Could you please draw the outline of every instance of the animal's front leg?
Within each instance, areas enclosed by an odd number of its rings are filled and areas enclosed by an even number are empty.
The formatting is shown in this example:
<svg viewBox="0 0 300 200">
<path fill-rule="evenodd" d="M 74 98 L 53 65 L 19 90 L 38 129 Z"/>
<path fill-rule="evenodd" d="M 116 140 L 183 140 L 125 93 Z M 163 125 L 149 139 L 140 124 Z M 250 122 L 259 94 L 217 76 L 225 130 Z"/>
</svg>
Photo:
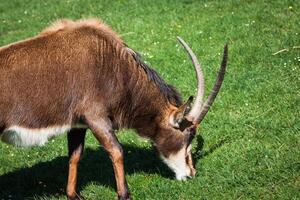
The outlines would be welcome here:
<svg viewBox="0 0 300 200">
<path fill-rule="evenodd" d="M 129 200 L 130 196 L 127 183 L 125 177 L 124 167 L 123 160 L 123 152 L 122 148 L 117 139 L 112 128 L 111 124 L 109 120 L 101 119 L 92 119 L 86 118 L 87 122 L 91 129 L 93 133 L 100 143 L 101 143 L 108 153 L 113 165 L 115 176 L 117 186 L 117 190 L 118 198 L 121 200 Z"/>
<path fill-rule="evenodd" d="M 84 147 L 84 143 L 86 131 L 86 129 L 72 129 L 68 134 L 68 140 L 69 160 L 69 172 L 67 188 L 66 193 L 67 191 L 67 196 L 68 200 L 83 200 L 83 196 L 82 198 L 76 191 L 77 178 L 77 174 L 78 164 L 83 152 Z"/>
</svg>

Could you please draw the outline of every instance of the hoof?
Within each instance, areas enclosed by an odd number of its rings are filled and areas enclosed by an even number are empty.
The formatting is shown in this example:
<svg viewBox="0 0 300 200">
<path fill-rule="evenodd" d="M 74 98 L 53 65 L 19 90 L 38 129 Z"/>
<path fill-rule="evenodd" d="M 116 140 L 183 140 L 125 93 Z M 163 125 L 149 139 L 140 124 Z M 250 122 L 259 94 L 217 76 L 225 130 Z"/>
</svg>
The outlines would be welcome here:
<svg viewBox="0 0 300 200">
<path fill-rule="evenodd" d="M 67 200 L 85 200 L 83 197 L 78 194 L 74 194 L 76 195 L 72 197 L 70 197 L 68 195 Z"/>
<path fill-rule="evenodd" d="M 127 198 L 123 197 L 118 197 L 118 200 L 131 200 L 131 198 L 129 197 L 125 197 Z"/>
<path fill-rule="evenodd" d="M 126 195 L 125 197 L 118 196 L 118 200 L 131 200 L 130 196 L 128 195 L 130 194 Z"/>
</svg>

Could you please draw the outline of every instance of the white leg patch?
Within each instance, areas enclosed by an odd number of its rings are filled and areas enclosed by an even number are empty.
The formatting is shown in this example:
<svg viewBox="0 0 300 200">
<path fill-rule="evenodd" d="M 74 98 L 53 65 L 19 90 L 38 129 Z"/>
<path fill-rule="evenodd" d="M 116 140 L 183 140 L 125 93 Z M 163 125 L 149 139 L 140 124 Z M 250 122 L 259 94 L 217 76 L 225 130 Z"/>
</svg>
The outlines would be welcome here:
<svg viewBox="0 0 300 200">
<path fill-rule="evenodd" d="M 56 126 L 44 128 L 32 129 L 18 126 L 14 126 L 10 127 L 3 132 L 0 136 L 0 139 L 4 142 L 11 144 L 15 146 L 20 146 L 24 147 L 35 146 L 39 145 L 39 146 L 43 145 L 51 138 L 58 135 L 70 130 L 71 126 L 67 125 L 64 125 L 60 126 Z"/>
</svg>

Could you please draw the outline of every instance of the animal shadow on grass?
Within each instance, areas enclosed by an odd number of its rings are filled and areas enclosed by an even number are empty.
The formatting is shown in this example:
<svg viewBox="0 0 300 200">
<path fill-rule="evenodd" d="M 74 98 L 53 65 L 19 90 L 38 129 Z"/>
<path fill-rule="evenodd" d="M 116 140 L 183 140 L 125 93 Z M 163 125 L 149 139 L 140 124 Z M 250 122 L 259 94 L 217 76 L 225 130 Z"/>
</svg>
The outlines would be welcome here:
<svg viewBox="0 0 300 200">
<path fill-rule="evenodd" d="M 12 200 L 27 199 L 32 199 L 39 196 L 43 197 L 51 195 L 58 196 L 65 194 L 65 190 L 68 172 L 68 156 L 61 156 L 49 161 L 41 162 L 31 167 L 18 169 L 18 170 L 0 176 L 0 199 L 8 199 Z M 101 185 L 110 187 L 115 189 L 115 182 L 112 164 L 107 154 L 103 148 L 101 147 L 95 150 L 89 148 L 85 149 L 83 157 L 79 164 L 78 179 L 78 191 L 80 191 L 88 184 L 92 182 L 98 183 Z M 158 174 L 166 178 L 173 179 L 174 175 L 165 164 L 163 164 L 154 148 L 150 149 L 141 148 L 125 144 L 123 146 L 125 162 L 125 168 L 126 174 L 130 174 L 142 172 L 152 174 Z M 200 159 L 212 152 L 215 148 L 204 152 L 202 150 L 204 142 L 203 137 L 197 138 L 198 144 L 194 158 L 195 164 Z M 216 148 L 220 146 L 219 144 Z"/>
<path fill-rule="evenodd" d="M 61 156 L 49 161 L 38 163 L 31 167 L 23 168 L 17 170 L 0 176 L 0 199 L 9 199 L 13 200 L 28 199 L 32 199 L 39 196 L 45 197 L 50 195 L 59 196 L 65 194 L 65 190 L 68 172 L 68 164 L 69 160 L 67 156 Z M 89 183 L 94 182 L 101 185 L 115 188 L 115 181 L 113 169 L 111 162 L 105 150 L 101 146 L 95 150 L 88 148 L 84 149 L 84 154 L 79 164 L 78 177 L 78 190 L 80 191 Z M 155 173 L 167 178 L 172 178 L 173 174 L 162 162 L 154 149 L 146 149 L 126 144 L 122 146 L 124 151 L 125 167 L 126 174 L 131 174 L 141 172 L 154 174 Z"/>
<path fill-rule="evenodd" d="M 193 154 L 193 158 L 195 165 L 196 165 L 198 161 L 212 153 L 217 149 L 224 145 L 228 140 L 228 138 L 221 139 L 221 140 L 211 146 L 206 150 L 202 149 L 204 148 L 204 138 L 200 135 L 198 135 L 196 139 L 197 141 L 197 145 Z"/>
</svg>

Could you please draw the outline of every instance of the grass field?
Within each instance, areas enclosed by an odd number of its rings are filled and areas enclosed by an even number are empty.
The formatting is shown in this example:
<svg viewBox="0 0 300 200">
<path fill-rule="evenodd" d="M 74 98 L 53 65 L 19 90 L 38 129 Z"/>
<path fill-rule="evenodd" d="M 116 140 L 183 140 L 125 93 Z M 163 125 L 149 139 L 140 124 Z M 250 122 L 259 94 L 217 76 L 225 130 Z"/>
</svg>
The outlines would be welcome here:
<svg viewBox="0 0 300 200">
<path fill-rule="evenodd" d="M 125 154 L 125 166 L 130 189 L 133 199 L 157 199 L 164 200 L 184 199 L 188 200 L 197 199 L 300 199 L 300 28 L 300 1 L 285 0 L 267 1 L 202 1 L 184 0 L 180 1 L 120 0 L 116 1 L 106 0 L 69 0 L 65 1 L 55 0 L 0 0 L 0 46 L 33 36 L 56 19 L 63 18 L 75 19 L 93 17 L 100 18 L 115 29 L 131 48 L 141 52 L 145 60 L 155 68 L 165 80 L 177 87 L 185 99 L 191 94 L 195 94 L 196 82 L 193 68 L 188 58 L 176 40 L 176 36 L 182 36 L 191 46 L 201 61 L 206 77 L 206 88 L 210 89 L 214 81 L 219 65 L 224 43 L 229 42 L 229 62 L 227 74 L 219 96 L 200 128 L 198 139 L 204 138 L 203 153 L 199 157 L 196 166 L 198 174 L 196 178 L 183 182 L 175 181 L 172 172 L 162 163 L 151 146 L 150 142 L 139 138 L 132 131 L 122 130 L 118 136 L 123 146 Z M 46 146 L 29 149 L 15 148 L 0 142 L 0 199 L 6 200 L 37 199 L 65 199 L 64 192 L 66 184 L 68 163 L 66 141 L 66 135 L 51 140 Z M 85 152 L 79 171 L 79 188 L 83 196 L 90 200 L 115 198 L 115 185 L 112 167 L 107 155 L 92 136 L 88 134 Z M 194 151 L 197 144 L 195 139 Z"/>
</svg>

